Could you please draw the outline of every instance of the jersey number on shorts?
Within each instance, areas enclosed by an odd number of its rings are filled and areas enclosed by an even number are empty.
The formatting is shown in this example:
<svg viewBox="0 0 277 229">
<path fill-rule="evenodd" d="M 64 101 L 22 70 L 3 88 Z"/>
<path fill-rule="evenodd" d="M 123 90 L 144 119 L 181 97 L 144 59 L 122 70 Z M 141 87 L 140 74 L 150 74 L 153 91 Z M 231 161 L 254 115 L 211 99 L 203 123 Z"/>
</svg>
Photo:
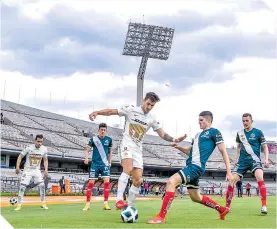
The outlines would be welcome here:
<svg viewBox="0 0 277 229">
<path fill-rule="evenodd" d="M 131 124 L 133 123 L 129 124 L 129 134 L 133 140 L 134 139 L 140 141 L 142 140 L 146 132 L 146 128 L 145 128 L 142 126 L 138 124 Z"/>
</svg>

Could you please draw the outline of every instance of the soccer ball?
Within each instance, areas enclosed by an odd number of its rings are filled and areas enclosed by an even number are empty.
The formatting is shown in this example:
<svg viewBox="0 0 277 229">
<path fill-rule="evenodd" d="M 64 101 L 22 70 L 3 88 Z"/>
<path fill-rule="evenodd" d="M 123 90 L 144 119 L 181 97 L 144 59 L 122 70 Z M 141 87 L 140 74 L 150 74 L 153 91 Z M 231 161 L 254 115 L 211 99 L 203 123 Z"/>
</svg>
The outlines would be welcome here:
<svg viewBox="0 0 277 229">
<path fill-rule="evenodd" d="M 138 217 L 138 213 L 137 209 L 133 207 L 128 206 L 124 208 L 121 213 L 121 218 L 124 223 L 135 223 L 137 221 Z"/>
<path fill-rule="evenodd" d="M 10 200 L 10 204 L 14 205 L 15 204 L 17 203 L 17 198 L 15 197 L 11 197 Z"/>
</svg>

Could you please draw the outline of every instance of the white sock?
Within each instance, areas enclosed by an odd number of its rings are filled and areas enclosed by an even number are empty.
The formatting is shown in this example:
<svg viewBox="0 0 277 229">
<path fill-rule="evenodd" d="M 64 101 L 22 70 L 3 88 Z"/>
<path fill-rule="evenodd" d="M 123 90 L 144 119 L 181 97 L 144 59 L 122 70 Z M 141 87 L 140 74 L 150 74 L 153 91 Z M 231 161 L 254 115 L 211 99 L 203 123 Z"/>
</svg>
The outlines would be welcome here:
<svg viewBox="0 0 277 229">
<path fill-rule="evenodd" d="M 26 187 L 25 185 L 20 185 L 18 196 L 18 205 L 20 205 L 21 207 L 22 201 Z"/>
<path fill-rule="evenodd" d="M 128 206 L 133 206 L 136 199 L 136 197 L 139 193 L 139 188 L 134 186 L 135 185 L 132 185 L 129 191 L 128 200 Z"/>
<path fill-rule="evenodd" d="M 40 198 L 42 203 L 46 202 L 45 201 L 45 185 L 44 184 L 39 186 L 40 192 Z"/>
<path fill-rule="evenodd" d="M 116 201 L 117 203 L 119 200 L 123 200 L 123 194 L 126 188 L 128 181 L 128 180 L 130 176 L 127 174 L 123 172 L 122 172 L 118 182 L 117 196 Z"/>
</svg>

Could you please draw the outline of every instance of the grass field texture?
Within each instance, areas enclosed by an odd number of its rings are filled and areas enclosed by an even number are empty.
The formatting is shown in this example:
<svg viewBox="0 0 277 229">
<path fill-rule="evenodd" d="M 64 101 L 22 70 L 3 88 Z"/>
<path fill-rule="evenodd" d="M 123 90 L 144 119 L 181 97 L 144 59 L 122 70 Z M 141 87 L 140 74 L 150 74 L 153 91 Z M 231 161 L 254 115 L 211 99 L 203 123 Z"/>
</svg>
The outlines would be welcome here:
<svg viewBox="0 0 277 229">
<path fill-rule="evenodd" d="M 155 200 L 139 201 L 135 202 L 139 213 L 139 218 L 137 222 L 133 224 L 126 224 L 121 221 L 120 215 L 120 211 L 114 209 L 115 201 L 110 201 L 111 211 L 106 211 L 102 210 L 103 206 L 103 202 L 95 202 L 91 203 L 91 209 L 86 212 L 82 211 L 84 204 L 77 203 L 75 204 L 58 204 L 48 205 L 49 210 L 44 210 L 37 206 L 23 206 L 21 211 L 17 212 L 14 211 L 15 206 L 1 207 L 1 215 L 15 228 L 276 228 L 276 197 L 272 196 L 268 198 L 268 214 L 263 216 L 260 212 L 261 202 L 259 197 L 246 198 L 235 198 L 232 203 L 230 215 L 228 214 L 225 221 L 221 221 L 217 212 L 214 210 L 193 202 L 187 197 L 182 199 L 176 198 L 170 208 L 165 224 L 159 225 L 150 225 L 146 222 L 156 215 L 159 211 L 162 201 L 159 199 Z M 221 204 L 225 204 L 225 198 L 217 197 L 211 197 Z"/>
</svg>

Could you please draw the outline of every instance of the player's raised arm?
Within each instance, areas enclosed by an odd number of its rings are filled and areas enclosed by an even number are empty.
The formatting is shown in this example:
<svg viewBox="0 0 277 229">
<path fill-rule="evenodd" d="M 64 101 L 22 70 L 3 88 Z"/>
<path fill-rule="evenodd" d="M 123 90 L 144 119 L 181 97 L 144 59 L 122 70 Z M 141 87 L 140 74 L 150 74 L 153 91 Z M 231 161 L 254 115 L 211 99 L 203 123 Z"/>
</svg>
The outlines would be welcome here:
<svg viewBox="0 0 277 229">
<path fill-rule="evenodd" d="M 119 115 L 119 113 L 117 109 L 105 109 L 101 110 L 92 112 L 89 116 L 89 119 L 93 121 L 98 115 L 108 116 L 113 115 Z"/>
<path fill-rule="evenodd" d="M 183 147 L 175 143 L 171 143 L 170 145 L 175 148 L 179 150 L 189 156 L 191 148 L 191 146 L 187 147 Z"/>
<path fill-rule="evenodd" d="M 184 140 L 187 136 L 186 134 L 183 136 L 176 139 L 171 136 L 165 132 L 162 128 L 158 128 L 160 129 L 155 130 L 161 138 L 167 141 L 172 142 L 178 143 Z"/>
</svg>

